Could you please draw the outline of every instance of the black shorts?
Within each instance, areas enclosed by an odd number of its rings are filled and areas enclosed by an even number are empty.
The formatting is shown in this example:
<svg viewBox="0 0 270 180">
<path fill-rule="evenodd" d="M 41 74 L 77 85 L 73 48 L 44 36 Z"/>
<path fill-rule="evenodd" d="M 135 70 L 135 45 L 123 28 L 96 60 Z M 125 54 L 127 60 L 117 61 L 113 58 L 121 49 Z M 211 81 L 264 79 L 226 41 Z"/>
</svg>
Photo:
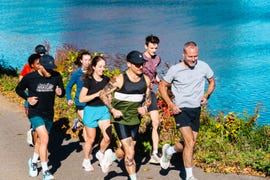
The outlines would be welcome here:
<svg viewBox="0 0 270 180">
<path fill-rule="evenodd" d="M 80 110 L 83 110 L 85 106 L 76 106 L 76 112 Z"/>
<path fill-rule="evenodd" d="M 176 123 L 177 128 L 185 127 L 187 126 L 191 127 L 193 131 L 198 132 L 200 127 L 200 117 L 201 107 L 197 107 L 199 108 L 180 108 L 182 112 L 178 114 L 174 115 Z"/>
<path fill-rule="evenodd" d="M 151 92 L 151 97 L 152 101 L 148 109 L 149 113 L 151 111 L 158 110 L 157 100 L 156 95 L 154 92 Z"/>
<path fill-rule="evenodd" d="M 139 127 L 139 123 L 138 125 L 125 125 L 117 123 L 114 123 L 114 127 L 118 136 L 118 138 L 121 140 L 129 137 L 133 137 L 132 138 L 135 142 L 137 139 Z"/>
</svg>

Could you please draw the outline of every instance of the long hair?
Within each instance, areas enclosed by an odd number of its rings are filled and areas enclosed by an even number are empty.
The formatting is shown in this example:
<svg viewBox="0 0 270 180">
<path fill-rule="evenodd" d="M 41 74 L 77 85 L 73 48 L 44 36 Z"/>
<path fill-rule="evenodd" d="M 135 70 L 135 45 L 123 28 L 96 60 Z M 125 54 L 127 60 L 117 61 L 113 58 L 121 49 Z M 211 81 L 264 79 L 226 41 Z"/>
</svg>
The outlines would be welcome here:
<svg viewBox="0 0 270 180">
<path fill-rule="evenodd" d="M 82 65 L 81 61 L 83 57 L 83 55 L 89 55 L 91 58 L 91 54 L 89 50 L 88 50 L 83 49 L 79 51 L 79 54 L 74 63 L 76 65 L 79 67 L 83 66 Z"/>
<path fill-rule="evenodd" d="M 105 62 L 105 59 L 101 56 L 97 55 L 99 56 L 95 56 L 92 60 L 90 65 L 87 70 L 87 72 L 83 75 L 83 79 L 89 78 L 92 79 L 92 76 L 94 71 L 93 67 L 95 67 L 99 61 L 104 60 Z"/>
</svg>

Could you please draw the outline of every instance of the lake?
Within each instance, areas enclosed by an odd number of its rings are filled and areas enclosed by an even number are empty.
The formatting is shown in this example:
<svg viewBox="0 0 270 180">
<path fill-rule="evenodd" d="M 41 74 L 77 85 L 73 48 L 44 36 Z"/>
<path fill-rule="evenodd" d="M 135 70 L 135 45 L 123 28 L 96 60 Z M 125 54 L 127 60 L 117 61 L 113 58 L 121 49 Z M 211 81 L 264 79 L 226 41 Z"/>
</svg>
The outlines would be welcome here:
<svg viewBox="0 0 270 180">
<path fill-rule="evenodd" d="M 54 0 L 44 1 L 18 1 L 0 0 L 0 60 L 10 66 L 20 68 L 26 63 L 27 59 L 37 44 L 43 44 L 45 40 L 49 40 L 51 47 L 50 54 L 54 55 L 57 48 L 61 48 L 63 43 L 71 44 L 77 47 L 112 54 L 120 53 L 126 54 L 131 50 L 144 50 L 144 40 L 147 35 L 152 34 L 157 35 L 161 40 L 158 52 L 163 62 L 167 62 L 172 65 L 180 59 L 183 45 L 186 41 L 194 40 L 199 46 L 199 58 L 207 62 L 215 72 L 216 88 L 214 93 L 209 101 L 209 110 L 215 114 L 219 111 L 240 113 L 244 111 L 252 115 L 256 106 L 260 105 L 260 116 L 258 120 L 259 125 L 270 124 L 270 85 L 269 81 L 270 71 L 270 38 L 269 34 L 270 26 L 270 2 L 266 0 L 234 0 L 218 1 L 214 0 L 202 1 L 198 0 L 188 1 L 165 0 L 135 1 L 112 0 L 108 1 L 100 0 L 90 1 Z"/>
</svg>

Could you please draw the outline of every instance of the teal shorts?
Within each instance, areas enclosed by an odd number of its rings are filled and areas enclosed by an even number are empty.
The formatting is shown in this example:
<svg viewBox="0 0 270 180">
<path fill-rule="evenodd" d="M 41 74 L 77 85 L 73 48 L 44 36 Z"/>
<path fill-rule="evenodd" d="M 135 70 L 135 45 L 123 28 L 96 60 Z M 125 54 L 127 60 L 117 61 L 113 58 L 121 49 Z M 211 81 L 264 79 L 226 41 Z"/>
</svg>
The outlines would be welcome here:
<svg viewBox="0 0 270 180">
<path fill-rule="evenodd" d="M 110 113 L 107 107 L 105 106 L 85 106 L 84 111 L 83 120 L 82 120 L 84 125 L 87 127 L 91 128 L 95 128 L 98 127 L 98 121 L 106 120 L 110 120 Z"/>
<path fill-rule="evenodd" d="M 39 127 L 43 125 L 45 125 L 46 128 L 49 133 L 52 127 L 53 123 L 53 122 L 40 116 L 34 116 L 36 117 L 32 117 L 29 119 L 31 123 L 33 130 L 34 130 Z"/>
</svg>

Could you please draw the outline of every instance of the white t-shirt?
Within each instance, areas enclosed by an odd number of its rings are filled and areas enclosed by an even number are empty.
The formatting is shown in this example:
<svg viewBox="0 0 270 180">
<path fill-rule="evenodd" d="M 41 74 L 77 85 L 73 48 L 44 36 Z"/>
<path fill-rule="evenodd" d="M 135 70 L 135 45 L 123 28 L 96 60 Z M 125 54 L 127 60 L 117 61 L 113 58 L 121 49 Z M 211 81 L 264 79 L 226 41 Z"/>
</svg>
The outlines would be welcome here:
<svg viewBox="0 0 270 180">
<path fill-rule="evenodd" d="M 173 93 L 175 97 L 174 102 L 179 108 L 187 107 L 189 108 L 193 108 L 200 107 L 201 98 L 203 97 L 204 93 L 205 84 L 205 80 L 213 77 L 214 74 L 212 70 L 207 63 L 206 63 L 202 61 L 198 60 L 197 63 L 193 69 L 186 67 L 183 63 L 179 63 L 170 67 L 163 79 L 167 82 L 172 84 L 172 93 Z"/>
</svg>

